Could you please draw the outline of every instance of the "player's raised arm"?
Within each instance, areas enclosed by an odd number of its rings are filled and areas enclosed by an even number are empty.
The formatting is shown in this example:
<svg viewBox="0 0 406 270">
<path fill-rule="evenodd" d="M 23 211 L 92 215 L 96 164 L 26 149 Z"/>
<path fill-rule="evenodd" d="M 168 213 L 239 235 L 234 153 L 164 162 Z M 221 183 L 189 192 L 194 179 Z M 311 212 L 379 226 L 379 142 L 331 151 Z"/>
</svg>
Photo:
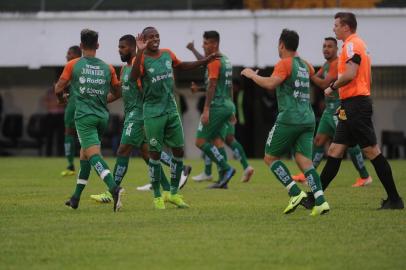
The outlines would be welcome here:
<svg viewBox="0 0 406 270">
<path fill-rule="evenodd" d="M 111 87 L 110 91 L 107 96 L 107 103 L 109 103 L 113 102 L 118 99 L 122 97 L 122 92 L 121 85 L 118 79 L 115 71 L 113 67 L 110 64 L 111 79 L 112 77 L 111 83 Z"/>
<path fill-rule="evenodd" d="M 134 80 L 138 80 L 142 75 L 143 72 L 142 67 L 143 54 L 149 42 L 149 40 L 145 40 L 144 36 L 142 34 L 138 34 L 136 38 L 137 51 L 136 58 L 135 63 L 134 61 L 133 67 L 131 72 L 131 76 Z"/>
<path fill-rule="evenodd" d="M 189 42 L 186 47 L 188 49 L 193 53 L 197 60 L 200 60 L 204 58 L 204 57 L 199 51 L 198 52 L 194 46 L 194 41 L 190 42 Z"/>
<path fill-rule="evenodd" d="M 253 80 L 254 82 L 263 88 L 267 89 L 268 90 L 274 90 L 278 86 L 285 80 L 273 74 L 271 77 L 264 77 L 257 74 L 258 70 L 255 71 L 250 68 L 245 68 L 241 73 L 241 75 Z"/>
<path fill-rule="evenodd" d="M 68 86 L 72 77 L 73 68 L 75 64 L 78 60 L 78 58 L 72 60 L 67 63 L 59 79 L 55 85 L 54 90 L 60 104 L 64 104 L 66 101 L 66 97 L 64 97 L 64 92 L 65 90 Z"/>
</svg>

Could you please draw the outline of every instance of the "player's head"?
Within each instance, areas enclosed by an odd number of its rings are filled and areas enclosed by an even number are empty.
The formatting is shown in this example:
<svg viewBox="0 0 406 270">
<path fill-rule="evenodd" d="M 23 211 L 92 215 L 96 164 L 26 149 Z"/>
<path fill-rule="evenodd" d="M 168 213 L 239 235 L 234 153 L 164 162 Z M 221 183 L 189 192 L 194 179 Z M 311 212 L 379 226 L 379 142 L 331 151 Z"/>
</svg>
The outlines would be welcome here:
<svg viewBox="0 0 406 270">
<path fill-rule="evenodd" d="M 145 40 L 149 42 L 147 46 L 147 50 L 153 52 L 155 52 L 159 50 L 160 40 L 160 36 L 156 28 L 150 26 L 143 29 L 142 34 Z"/>
<path fill-rule="evenodd" d="M 279 44 L 278 48 L 279 56 L 282 57 L 283 52 L 287 51 L 290 52 L 296 52 L 299 44 L 299 36 L 297 32 L 292 30 L 287 29 L 283 29 L 279 39 Z"/>
<path fill-rule="evenodd" d="M 82 56 L 82 52 L 79 46 L 75 45 L 70 47 L 69 48 L 67 52 L 66 57 L 67 61 L 69 61 L 73 59 L 78 58 Z"/>
<path fill-rule="evenodd" d="M 135 52 L 136 48 L 136 41 L 134 36 L 129 34 L 122 36 L 119 40 L 119 45 L 118 45 L 120 57 L 123 63 L 124 62 L 129 62 Z"/>
<path fill-rule="evenodd" d="M 81 48 L 86 50 L 94 50 L 98 49 L 99 46 L 98 41 L 98 32 L 88 29 L 83 29 L 81 32 Z"/>
<path fill-rule="evenodd" d="M 324 39 L 323 46 L 323 54 L 326 60 L 329 60 L 336 57 L 337 55 L 338 48 L 337 45 L 337 40 L 333 37 L 327 37 Z"/>
<path fill-rule="evenodd" d="M 357 26 L 357 22 L 355 14 L 354 14 L 350 12 L 339 12 L 335 14 L 334 30 L 333 28 L 333 30 L 336 35 L 337 39 L 341 40 L 345 40 L 351 34 L 356 32 Z"/>
<path fill-rule="evenodd" d="M 219 49 L 220 36 L 218 32 L 216 31 L 205 31 L 203 35 L 203 48 L 206 56 L 218 51 Z"/>
</svg>

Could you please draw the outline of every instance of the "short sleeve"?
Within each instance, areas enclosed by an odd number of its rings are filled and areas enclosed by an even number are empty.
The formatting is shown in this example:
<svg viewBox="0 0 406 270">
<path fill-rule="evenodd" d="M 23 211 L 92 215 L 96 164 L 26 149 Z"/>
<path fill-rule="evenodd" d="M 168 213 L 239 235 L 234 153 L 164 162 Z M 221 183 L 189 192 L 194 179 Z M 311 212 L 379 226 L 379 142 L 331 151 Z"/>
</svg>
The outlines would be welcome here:
<svg viewBox="0 0 406 270">
<path fill-rule="evenodd" d="M 306 61 L 305 62 L 308 67 L 309 71 L 309 76 L 311 77 L 315 74 L 315 70 L 313 66 L 309 63 Z"/>
<path fill-rule="evenodd" d="M 74 66 L 80 58 L 77 58 L 70 61 L 66 64 L 62 73 L 60 77 L 60 79 L 62 79 L 66 81 L 70 81 L 72 77 L 73 71 Z"/>
<path fill-rule="evenodd" d="M 120 82 L 117 77 L 114 67 L 111 65 L 109 65 L 111 76 L 111 85 L 114 86 L 120 86 Z"/>
<path fill-rule="evenodd" d="M 321 68 L 317 71 L 317 74 L 316 72 L 317 77 L 322 77 L 323 75 L 323 71 L 324 71 L 323 67 L 319 67 Z"/>
<path fill-rule="evenodd" d="M 175 67 L 181 63 L 182 61 L 177 58 L 176 56 L 171 50 L 167 49 L 164 49 L 162 50 L 168 52 L 172 60 L 173 66 L 174 67 Z"/>
<path fill-rule="evenodd" d="M 274 70 L 271 76 L 271 77 L 274 76 L 281 78 L 283 80 L 284 80 L 290 76 L 292 68 L 292 58 L 285 58 L 281 60 L 275 65 Z"/>
<path fill-rule="evenodd" d="M 335 78 L 335 80 L 338 76 L 338 63 L 336 60 L 330 64 L 328 75 L 332 78 Z"/>
<path fill-rule="evenodd" d="M 207 65 L 208 73 L 208 79 L 217 79 L 219 78 L 221 63 L 219 59 L 216 59 Z"/>
<path fill-rule="evenodd" d="M 346 45 L 345 52 L 346 50 L 346 62 L 352 58 L 355 54 L 358 54 L 360 57 L 362 54 L 361 49 L 361 45 L 355 40 L 351 42 L 348 42 Z"/>
</svg>

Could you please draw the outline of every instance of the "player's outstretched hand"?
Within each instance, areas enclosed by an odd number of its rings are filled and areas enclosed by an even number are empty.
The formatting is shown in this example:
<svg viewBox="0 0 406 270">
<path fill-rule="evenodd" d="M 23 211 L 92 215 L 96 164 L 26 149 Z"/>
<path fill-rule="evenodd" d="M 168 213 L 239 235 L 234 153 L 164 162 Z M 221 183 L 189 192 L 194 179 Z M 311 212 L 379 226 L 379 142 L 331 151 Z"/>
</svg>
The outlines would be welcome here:
<svg viewBox="0 0 406 270">
<path fill-rule="evenodd" d="M 186 48 L 192 51 L 193 49 L 194 51 L 194 41 L 189 42 L 186 46 Z"/>
<path fill-rule="evenodd" d="M 257 74 L 259 70 L 255 70 L 255 72 L 253 69 L 249 68 L 244 68 L 246 69 L 242 70 L 241 75 L 246 77 L 250 79 L 251 79 Z"/>
<path fill-rule="evenodd" d="M 136 38 L 136 43 L 137 49 L 141 51 L 145 50 L 149 42 L 147 39 L 146 41 L 144 35 L 140 34 L 138 34 Z"/>
<path fill-rule="evenodd" d="M 193 94 L 194 93 L 195 93 L 199 91 L 199 89 L 198 85 L 194 82 L 192 80 L 190 88 Z"/>
</svg>

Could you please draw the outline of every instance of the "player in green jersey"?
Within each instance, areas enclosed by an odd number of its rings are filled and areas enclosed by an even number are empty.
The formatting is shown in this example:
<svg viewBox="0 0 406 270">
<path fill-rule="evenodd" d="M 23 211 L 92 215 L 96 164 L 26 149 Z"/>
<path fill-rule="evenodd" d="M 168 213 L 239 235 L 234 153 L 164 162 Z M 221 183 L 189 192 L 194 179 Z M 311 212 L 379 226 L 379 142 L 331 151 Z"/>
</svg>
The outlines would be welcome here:
<svg viewBox="0 0 406 270">
<path fill-rule="evenodd" d="M 86 29 L 81 31 L 81 48 L 83 52 L 83 57 L 74 59 L 67 63 L 61 76 L 55 86 L 55 92 L 61 103 L 67 102 L 64 95 L 64 90 L 70 82 L 76 103 L 75 116 L 75 123 L 81 147 L 80 152 L 80 171 L 78 176 L 76 188 L 73 195 L 65 204 L 74 209 L 78 208 L 81 195 L 83 190 L 87 184 L 92 165 L 100 177 L 104 181 L 113 197 L 114 203 L 113 210 L 118 211 L 121 207 L 121 197 L 124 189 L 116 184 L 107 164 L 103 159 L 101 155 L 100 144 L 100 139 L 107 125 L 109 114 L 107 107 L 107 100 L 112 101 L 120 97 L 120 83 L 117 78 L 114 68 L 96 57 L 96 51 L 99 47 L 98 40 L 98 33 L 92 30 Z"/>
<path fill-rule="evenodd" d="M 64 116 L 65 134 L 64 143 L 65 157 L 67 158 L 68 164 L 67 168 L 63 171 L 61 173 L 62 176 L 70 176 L 75 174 L 74 158 L 75 154 L 75 138 L 76 132 L 74 120 L 75 105 L 75 101 L 72 93 L 67 99 L 67 103 L 65 107 Z M 82 56 L 82 52 L 79 46 L 71 46 L 67 52 L 66 58 L 68 62 L 73 59 L 78 58 Z"/>
<path fill-rule="evenodd" d="M 163 145 L 166 145 L 171 148 L 173 156 L 171 166 L 171 193 L 169 201 L 180 208 L 187 208 L 188 206 L 178 193 L 179 182 L 183 168 L 184 142 L 183 128 L 178 111 L 174 95 L 174 83 L 173 70 L 174 68 L 182 70 L 191 69 L 204 65 L 214 59 L 217 55 L 212 55 L 202 60 L 191 62 L 181 62 L 171 50 L 159 48 L 160 40 L 160 36 L 157 30 L 153 27 L 147 27 L 143 31 L 137 38 L 137 55 L 132 69 L 131 76 L 136 80 L 141 79 L 144 96 L 143 112 L 144 118 L 144 125 L 149 151 L 149 170 L 151 182 L 154 193 L 154 204 L 157 209 L 165 209 L 164 201 L 161 195 L 159 185 L 162 170 L 160 160 Z"/>
<path fill-rule="evenodd" d="M 325 96 L 325 109 L 320 120 L 314 141 L 313 154 L 313 165 L 316 169 L 323 158 L 326 144 L 330 143 L 334 136 L 338 120 L 336 112 L 340 105 L 340 100 L 338 95 L 338 91 L 335 91 L 332 96 Z M 338 74 L 337 66 L 338 64 L 337 50 L 338 52 L 337 41 L 334 37 L 328 37 L 324 39 L 323 46 L 323 54 L 326 61 L 320 69 L 311 79 L 316 86 L 323 90 L 327 88 L 333 81 L 337 80 Z M 372 178 L 365 167 L 363 155 L 359 146 L 358 146 L 348 148 L 348 151 L 352 161 L 360 176 L 353 185 L 353 187 L 359 187 L 368 185 L 372 182 Z M 303 173 L 291 177 L 296 181 L 305 182 L 305 177 Z"/>
<path fill-rule="evenodd" d="M 124 35 L 119 40 L 118 48 L 121 60 L 127 64 L 122 67 L 120 74 L 121 90 L 121 95 L 123 99 L 125 117 L 121 140 L 117 152 L 117 158 L 113 174 L 116 184 L 120 185 L 127 171 L 131 154 L 135 148 L 140 150 L 142 157 L 147 164 L 149 159 L 148 150 L 148 146 L 145 139 L 143 117 L 143 94 L 139 88 L 139 82 L 133 80 L 130 75 L 132 69 L 132 65 L 135 60 L 136 50 L 136 41 L 134 35 Z M 107 191 L 100 194 L 89 196 L 96 201 L 103 203 L 110 203 L 113 199 L 111 193 Z M 164 191 L 163 194 L 164 200 L 169 198 L 170 189 L 170 185 L 163 171 L 161 173 L 161 185 Z M 185 185 L 191 168 L 190 166 L 185 166 L 180 183 L 180 189 Z M 162 151 L 161 161 L 169 166 L 171 162 L 171 156 Z"/>
<path fill-rule="evenodd" d="M 268 90 L 276 90 L 279 111 L 276 122 L 269 134 L 266 144 L 264 161 L 277 178 L 287 189 L 290 197 L 290 201 L 284 212 L 286 214 L 293 212 L 297 207 L 308 195 L 300 189 L 292 179 L 289 170 L 281 160 L 281 157 L 288 152 L 293 147 L 296 162 L 305 175 L 316 201 L 311 213 L 312 216 L 320 215 L 329 211 L 329 205 L 325 200 L 319 176 L 312 164 L 312 144 L 315 125 L 315 117 L 310 102 L 310 78 L 314 73 L 313 67 L 299 57 L 296 51 L 299 44 L 299 35 L 294 31 L 284 29 L 281 34 L 279 40 L 278 52 L 281 59 L 275 66 L 273 74 L 269 77 L 264 77 L 257 75 L 257 72 L 248 68 L 244 69 L 241 74 L 251 79 L 260 86 Z"/>
<path fill-rule="evenodd" d="M 225 159 L 227 161 L 227 156 L 224 147 L 223 139 L 227 146 L 231 148 L 235 156 L 240 162 L 244 170 L 242 177 L 242 182 L 248 182 L 251 178 L 254 172 L 253 167 L 249 165 L 245 152 L 241 144 L 235 139 L 235 124 L 228 120 L 225 124 L 225 131 L 213 142 L 217 142 L 216 146 Z M 208 31 L 203 35 L 206 35 L 205 42 L 205 46 L 208 53 L 219 52 L 220 35 L 215 31 Z M 205 170 L 200 174 L 192 178 L 196 181 L 212 180 L 211 172 L 212 160 L 205 153 L 204 157 L 205 165 Z M 198 87 L 193 81 L 191 87 L 192 92 L 196 92 L 201 90 L 206 91 L 206 89 L 210 84 L 208 76 L 208 71 L 206 71 L 205 81 L 206 83 L 205 87 Z M 193 41 L 186 46 L 194 55 L 197 59 L 201 59 L 204 57 L 195 49 Z M 233 91 L 228 82 L 226 92 L 231 102 L 233 102 Z M 212 84 L 215 84 L 218 88 L 223 87 L 218 82 L 219 77 L 215 75 L 210 79 Z M 214 91 L 221 91 L 221 89 L 217 89 Z M 216 112 L 215 108 L 212 112 Z M 236 117 L 232 117 L 233 121 Z"/>
</svg>

